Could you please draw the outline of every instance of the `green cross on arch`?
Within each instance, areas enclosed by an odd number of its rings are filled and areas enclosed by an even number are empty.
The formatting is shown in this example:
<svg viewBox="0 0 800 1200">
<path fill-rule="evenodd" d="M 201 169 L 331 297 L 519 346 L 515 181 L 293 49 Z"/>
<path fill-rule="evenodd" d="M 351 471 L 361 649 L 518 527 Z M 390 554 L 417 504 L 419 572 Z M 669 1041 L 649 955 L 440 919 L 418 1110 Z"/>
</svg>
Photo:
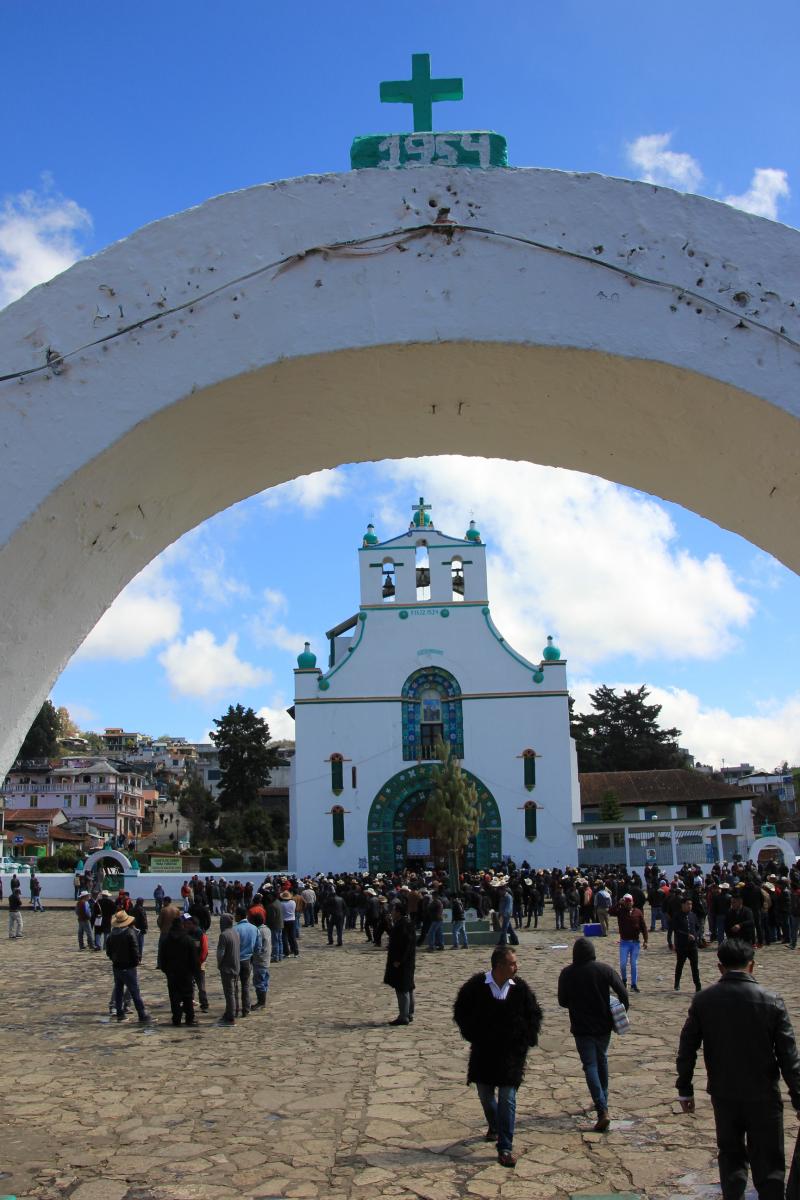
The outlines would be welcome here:
<svg viewBox="0 0 800 1200">
<path fill-rule="evenodd" d="M 412 79 L 404 81 L 386 81 L 380 83 L 380 102 L 409 103 L 413 105 L 414 132 L 433 131 L 433 101 L 457 101 L 463 99 L 463 78 L 449 78 L 431 79 L 430 54 L 412 54 Z"/>
</svg>

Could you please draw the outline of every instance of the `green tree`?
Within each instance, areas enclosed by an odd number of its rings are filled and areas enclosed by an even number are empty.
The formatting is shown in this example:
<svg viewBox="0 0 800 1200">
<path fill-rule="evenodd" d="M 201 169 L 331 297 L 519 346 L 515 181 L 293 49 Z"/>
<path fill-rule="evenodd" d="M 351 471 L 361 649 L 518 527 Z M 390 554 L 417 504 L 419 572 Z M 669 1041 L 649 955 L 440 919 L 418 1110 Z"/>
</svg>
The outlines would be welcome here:
<svg viewBox="0 0 800 1200">
<path fill-rule="evenodd" d="M 613 789 L 608 789 L 602 796 L 599 809 L 601 822 L 618 822 L 622 820 L 623 816 L 623 812 L 616 793 Z"/>
<path fill-rule="evenodd" d="M 463 774 L 458 760 L 451 756 L 450 747 L 439 738 L 435 750 L 436 756 L 440 761 L 434 768 L 433 784 L 425 812 L 426 820 L 430 822 L 437 839 L 443 841 L 447 848 L 451 894 L 459 889 L 460 859 L 470 840 L 478 831 L 481 811 L 475 785 L 469 782 Z"/>
<path fill-rule="evenodd" d="M 590 697 L 593 711 L 587 714 L 572 715 L 571 730 L 576 742 L 579 770 L 583 772 L 629 771 L 681 768 L 686 765 L 685 753 L 676 743 L 681 731 L 676 728 L 662 729 L 657 722 L 662 706 L 646 703 L 649 693 L 644 685 L 636 689 L 625 689 L 620 697 L 613 688 L 602 684 Z"/>
<path fill-rule="evenodd" d="M 184 786 L 180 788 L 177 797 L 179 813 L 190 822 L 191 832 L 191 842 L 194 847 L 210 838 L 215 828 L 219 814 L 219 805 L 208 788 L 204 785 L 201 777 L 195 772 L 190 772 Z"/>
<path fill-rule="evenodd" d="M 221 777 L 219 802 L 223 811 L 248 810 L 257 805 L 259 789 L 268 785 L 271 777 L 270 770 L 280 763 L 279 749 L 270 746 L 270 734 L 268 724 L 251 709 L 239 705 L 229 707 L 225 715 L 213 721 L 217 731 L 209 734 L 218 751 Z"/>
<path fill-rule="evenodd" d="M 222 845 L 239 849 L 262 852 L 275 850 L 277 846 L 271 815 L 257 804 L 244 810 L 235 810 L 227 812 L 221 817 L 219 825 L 219 839 Z"/>
<path fill-rule="evenodd" d="M 58 752 L 58 740 L 60 723 L 58 713 L 49 698 L 44 703 L 29 729 L 20 749 L 18 759 L 50 758 L 55 756 Z"/>
<path fill-rule="evenodd" d="M 57 710 L 59 725 L 58 733 L 59 739 L 71 738 L 82 736 L 76 723 L 71 717 L 68 709 L 64 706 L 60 706 Z"/>
<path fill-rule="evenodd" d="M 92 755 L 101 755 L 107 752 L 103 736 L 93 731 L 81 731 L 80 736 L 86 740 L 89 750 Z"/>
</svg>

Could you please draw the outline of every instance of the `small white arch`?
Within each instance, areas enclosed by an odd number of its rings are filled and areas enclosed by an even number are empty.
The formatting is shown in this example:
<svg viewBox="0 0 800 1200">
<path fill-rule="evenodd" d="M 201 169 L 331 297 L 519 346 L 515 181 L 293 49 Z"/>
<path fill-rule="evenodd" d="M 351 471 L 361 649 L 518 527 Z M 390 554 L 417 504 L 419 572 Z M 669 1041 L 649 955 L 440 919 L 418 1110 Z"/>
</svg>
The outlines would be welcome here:
<svg viewBox="0 0 800 1200">
<path fill-rule="evenodd" d="M 103 860 L 109 858 L 115 861 L 122 869 L 124 874 L 131 874 L 133 870 L 130 860 L 123 854 L 117 850 L 109 848 L 103 848 L 94 852 L 88 856 L 84 863 L 84 873 L 90 873 L 97 864 Z"/>
<path fill-rule="evenodd" d="M 750 846 L 748 852 L 748 858 L 752 861 L 757 863 L 759 854 L 766 849 L 776 849 L 780 851 L 787 869 L 793 866 L 797 856 L 795 850 L 787 840 L 778 835 L 758 837 Z"/>
</svg>

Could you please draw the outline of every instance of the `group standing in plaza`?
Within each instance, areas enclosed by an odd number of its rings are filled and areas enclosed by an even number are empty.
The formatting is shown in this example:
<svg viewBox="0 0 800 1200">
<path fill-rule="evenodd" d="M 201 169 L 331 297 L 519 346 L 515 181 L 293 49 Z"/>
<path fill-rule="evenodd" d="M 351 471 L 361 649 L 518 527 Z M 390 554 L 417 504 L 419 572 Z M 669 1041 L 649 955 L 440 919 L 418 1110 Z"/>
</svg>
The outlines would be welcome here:
<svg viewBox="0 0 800 1200">
<path fill-rule="evenodd" d="M 800 1114 L 800 1062 L 784 1001 L 757 984 L 752 976 L 755 951 L 763 946 L 795 949 L 800 921 L 800 877 L 794 868 L 780 873 L 777 864 L 716 864 L 708 874 L 689 864 L 670 881 L 654 867 L 643 874 L 610 867 L 589 874 L 573 869 L 545 871 L 503 862 L 493 871 L 464 873 L 454 890 L 444 873 L 411 871 L 267 877 L 261 886 L 209 877 L 186 879 L 173 901 L 158 884 L 153 894 L 158 932 L 157 965 L 165 976 L 173 1025 L 197 1026 L 197 1010 L 210 1011 L 206 978 L 212 918 L 220 918 L 215 957 L 225 1004 L 219 1024 L 230 1025 L 266 1007 L 271 965 L 300 955 L 301 930 L 320 925 L 330 948 L 342 947 L 353 933 L 386 953 L 383 981 L 396 992 L 397 1014 L 389 1024 L 408 1027 L 415 1019 L 417 950 L 444 951 L 445 911 L 451 913 L 451 949 L 469 948 L 468 915 L 486 918 L 498 937 L 489 968 L 471 976 L 457 992 L 453 1018 L 470 1046 L 467 1082 L 475 1083 L 486 1122 L 486 1140 L 496 1144 L 499 1164 L 513 1168 L 516 1098 L 529 1053 L 537 1044 L 544 1014 L 535 994 L 518 973 L 516 953 L 521 928 L 539 927 L 549 902 L 556 930 L 564 930 L 566 914 L 575 933 L 571 964 L 561 971 L 557 985 L 558 1004 L 568 1010 L 571 1030 L 595 1113 L 595 1132 L 610 1129 L 609 1049 L 613 1030 L 624 1028 L 631 992 L 640 992 L 639 958 L 659 925 L 675 958 L 674 989 L 678 991 L 688 962 L 695 994 L 679 1043 L 677 1089 L 682 1109 L 694 1111 L 692 1080 L 698 1050 L 702 1045 L 716 1125 L 723 1200 L 742 1200 L 749 1164 L 760 1200 L 782 1200 L 785 1169 L 779 1078 L 784 1077 L 793 1106 Z M 152 1023 L 137 980 L 149 926 L 144 901 L 84 877 L 76 882 L 77 949 L 105 952 L 113 967 L 112 1015 L 121 1023 L 134 1008 L 142 1025 Z M 8 897 L 10 939 L 22 936 L 22 888 L 15 875 Z M 619 932 L 619 971 L 597 958 L 598 938 L 608 937 L 613 919 Z M 703 989 L 699 953 L 716 942 L 720 980 Z M 31 887 L 31 909 L 41 911 L 41 887 Z"/>
</svg>

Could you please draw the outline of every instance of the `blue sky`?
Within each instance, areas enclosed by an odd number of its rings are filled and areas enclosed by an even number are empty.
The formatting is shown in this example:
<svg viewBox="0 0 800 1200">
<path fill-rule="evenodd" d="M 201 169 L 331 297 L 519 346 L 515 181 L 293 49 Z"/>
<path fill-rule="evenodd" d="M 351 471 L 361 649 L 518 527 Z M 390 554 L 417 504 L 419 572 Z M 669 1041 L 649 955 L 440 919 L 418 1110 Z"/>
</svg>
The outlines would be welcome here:
<svg viewBox="0 0 800 1200">
<path fill-rule="evenodd" d="M 6 55 L 0 87 L 4 121 L 0 181 L 0 304 L 142 225 L 223 192 L 291 175 L 347 169 L 353 135 L 410 128 L 410 111 L 378 102 L 378 82 L 408 77 L 412 52 L 430 51 L 434 75 L 463 75 L 465 99 L 435 108 L 438 128 L 494 128 L 508 137 L 510 163 L 644 178 L 711 196 L 794 226 L 800 224 L 796 73 L 800 16 L 796 3 L 754 6 L 737 0 L 652 5 L 586 2 L 431 5 L 416 2 L 321 4 L 146 2 L 133 6 L 4 0 L 0 24 Z M 537 657 L 550 631 L 561 643 L 579 703 L 597 682 L 651 686 L 688 747 L 704 761 L 800 762 L 800 684 L 798 680 L 798 579 L 756 548 L 679 508 L 591 478 L 524 464 L 424 461 L 344 467 L 250 499 L 186 535 L 123 593 L 55 686 L 54 697 L 89 727 L 120 724 L 147 732 L 204 737 L 212 717 L 237 700 L 265 710 L 277 734 L 287 734 L 294 657 L 308 636 L 322 657 L 322 632 L 356 609 L 356 547 L 370 517 L 385 537 L 404 529 L 413 499 L 424 491 L 446 531 L 460 533 L 473 513 L 490 547 L 490 592 L 499 625 L 527 653 Z"/>
</svg>

